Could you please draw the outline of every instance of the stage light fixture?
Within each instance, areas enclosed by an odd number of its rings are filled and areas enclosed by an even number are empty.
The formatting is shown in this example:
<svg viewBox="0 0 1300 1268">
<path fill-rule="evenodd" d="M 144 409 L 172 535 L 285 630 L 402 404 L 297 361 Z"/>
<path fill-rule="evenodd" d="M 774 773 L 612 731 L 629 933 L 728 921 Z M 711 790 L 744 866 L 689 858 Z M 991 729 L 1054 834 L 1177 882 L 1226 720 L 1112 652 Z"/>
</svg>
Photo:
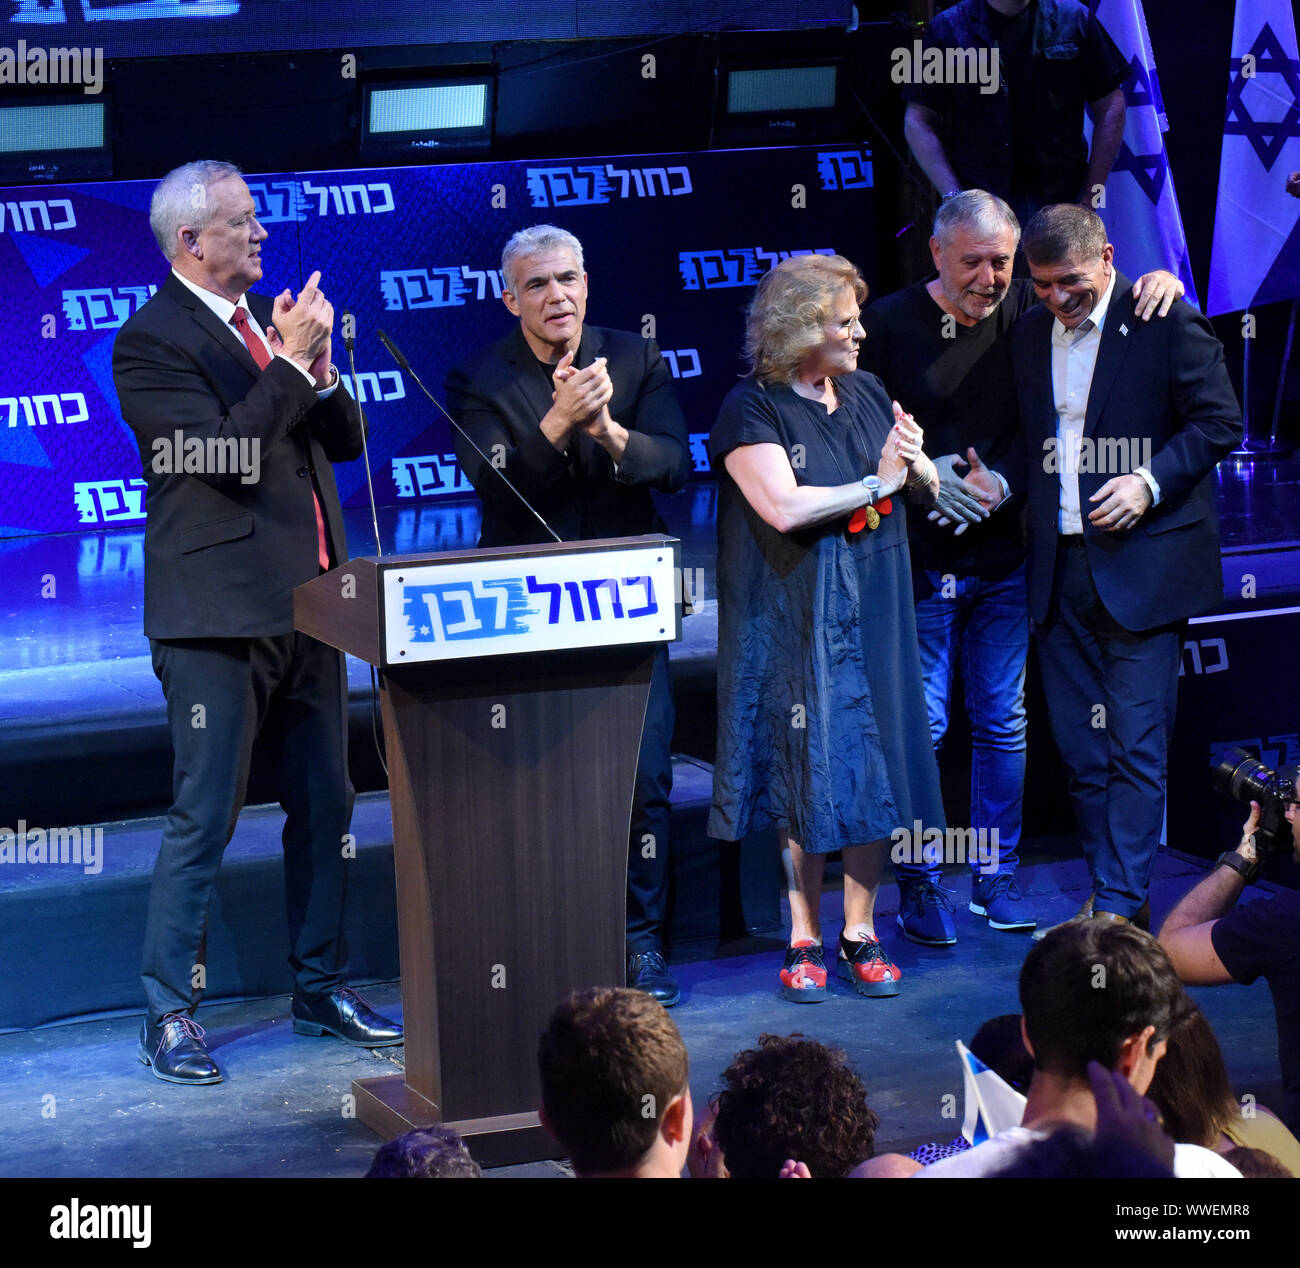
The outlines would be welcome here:
<svg viewBox="0 0 1300 1268">
<path fill-rule="evenodd" d="M 112 176 L 109 118 L 110 102 L 103 94 L 94 100 L 52 98 L 25 104 L 0 103 L 0 181 L 19 183 L 76 179 L 102 179 Z"/>
<path fill-rule="evenodd" d="M 420 157 L 429 162 L 441 151 L 465 152 L 485 150 L 491 142 L 493 77 L 480 76 L 471 78 L 411 80 L 400 82 L 371 81 L 364 86 L 364 120 L 360 153 L 368 160 L 387 160 Z"/>
<path fill-rule="evenodd" d="M 833 110 L 836 104 L 838 82 L 838 67 L 833 64 L 733 69 L 727 73 L 727 113 L 732 114 L 779 114 L 790 112 Z"/>
<path fill-rule="evenodd" d="M 715 125 L 715 140 L 723 144 L 792 144 L 837 137 L 843 125 L 839 107 L 840 64 L 836 58 L 810 62 L 767 64 L 737 64 L 724 68 Z"/>
</svg>

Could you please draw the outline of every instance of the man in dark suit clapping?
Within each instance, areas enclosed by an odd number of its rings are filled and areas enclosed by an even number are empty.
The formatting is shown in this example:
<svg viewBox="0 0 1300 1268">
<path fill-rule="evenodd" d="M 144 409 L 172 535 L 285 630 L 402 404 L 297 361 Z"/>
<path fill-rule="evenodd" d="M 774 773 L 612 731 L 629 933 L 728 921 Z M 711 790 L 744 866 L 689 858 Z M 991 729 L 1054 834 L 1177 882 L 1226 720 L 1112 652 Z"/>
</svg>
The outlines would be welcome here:
<svg viewBox="0 0 1300 1268">
<path fill-rule="evenodd" d="M 150 225 L 172 271 L 159 290 L 122 328 L 114 344 L 113 370 L 123 418 L 137 436 L 146 484 L 144 627 L 167 702 L 174 752 L 173 794 L 150 892 L 142 975 L 149 1006 L 137 1052 L 158 1078 L 177 1083 L 214 1083 L 222 1077 L 192 1016 L 202 993 L 205 924 L 216 876 L 246 793 L 252 744 L 259 733 L 273 760 L 286 821 L 283 836 L 295 1031 L 372 1046 L 399 1044 L 403 1033 L 340 983 L 340 940 L 345 880 L 344 848 L 354 797 L 346 766 L 346 681 L 341 654 L 293 630 L 292 589 L 348 557 L 332 464 L 361 455 L 360 415 L 330 361 L 333 312 L 314 272 L 295 301 L 287 289 L 273 300 L 245 292 L 262 277 L 261 247 L 267 236 L 238 168 L 200 160 L 164 176 L 151 198 Z"/>
<path fill-rule="evenodd" d="M 449 373 L 445 389 L 451 410 L 488 462 L 457 436 L 457 458 L 484 505 L 480 546 L 519 545 L 549 540 L 544 529 L 489 464 L 505 475 L 562 540 L 631 536 L 665 531 L 650 491 L 676 492 L 690 471 L 688 431 L 666 365 L 654 341 L 629 332 L 585 326 L 587 281 L 579 239 L 553 225 L 538 225 L 515 233 L 503 250 L 504 304 L 520 324 L 506 337 Z M 669 799 L 672 783 L 670 747 L 674 718 L 666 647 L 660 647 L 653 670 L 632 809 L 627 916 L 627 982 L 670 1008 L 680 994 L 663 958 L 661 937 L 667 902 Z"/>
<path fill-rule="evenodd" d="M 1241 414 L 1224 365 L 1222 347 L 1207 321 L 1188 304 L 1177 302 L 1164 322 L 1137 320 L 1130 282 L 1114 268 L 1114 250 L 1098 215 L 1076 204 L 1046 206 L 1025 226 L 1022 245 L 1041 306 L 1022 317 L 1013 334 L 1013 362 L 1024 449 L 1005 471 L 1011 486 L 1028 492 L 1028 592 L 1052 729 L 1069 775 L 1071 793 L 1094 893 L 1080 915 L 1145 924 L 1150 875 L 1162 825 L 1168 737 L 1172 729 L 1182 644 L 1188 619 L 1223 599 L 1219 543 L 1211 480 L 1214 467 L 1242 439 Z M 992 489 L 988 471 L 972 475 Z"/>
</svg>

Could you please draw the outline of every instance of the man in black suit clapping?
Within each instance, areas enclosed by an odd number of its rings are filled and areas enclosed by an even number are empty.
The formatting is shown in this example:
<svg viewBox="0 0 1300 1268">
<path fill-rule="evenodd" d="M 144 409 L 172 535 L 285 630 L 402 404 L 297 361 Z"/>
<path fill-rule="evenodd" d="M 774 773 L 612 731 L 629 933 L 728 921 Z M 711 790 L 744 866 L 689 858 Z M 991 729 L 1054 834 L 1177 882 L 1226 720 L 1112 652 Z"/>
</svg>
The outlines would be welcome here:
<svg viewBox="0 0 1300 1268">
<path fill-rule="evenodd" d="M 150 225 L 172 271 L 156 294 L 124 324 L 113 346 L 113 370 L 123 418 L 137 436 L 146 484 L 144 627 L 166 699 L 174 749 L 173 802 L 164 827 L 150 894 L 142 974 L 148 1004 L 138 1054 L 158 1078 L 177 1083 L 214 1083 L 222 1077 L 192 1016 L 202 993 L 205 926 L 216 875 L 245 797 L 253 739 L 260 736 L 272 758 L 286 820 L 283 836 L 295 1031 L 371 1046 L 401 1043 L 401 1027 L 376 1014 L 340 980 L 340 939 L 346 871 L 344 849 L 354 796 L 346 765 L 346 680 L 341 653 L 293 630 L 292 589 L 348 557 L 332 463 L 355 459 L 363 448 L 360 416 L 330 360 L 333 313 L 314 272 L 295 301 L 287 289 L 273 300 L 245 292 L 262 277 L 261 247 L 266 238 L 246 183 L 231 164 L 200 160 L 175 169 L 160 181 L 151 201 Z"/>
</svg>

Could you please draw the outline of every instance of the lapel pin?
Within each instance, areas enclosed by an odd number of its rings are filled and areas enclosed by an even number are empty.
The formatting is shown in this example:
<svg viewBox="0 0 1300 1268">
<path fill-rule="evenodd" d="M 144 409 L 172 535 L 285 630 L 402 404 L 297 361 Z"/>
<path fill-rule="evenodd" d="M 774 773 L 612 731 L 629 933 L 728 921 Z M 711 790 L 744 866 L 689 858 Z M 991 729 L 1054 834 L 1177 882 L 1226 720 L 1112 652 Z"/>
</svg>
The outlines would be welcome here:
<svg viewBox="0 0 1300 1268">
<path fill-rule="evenodd" d="M 1128 333 L 1128 329 L 1126 324 L 1122 324 L 1119 328 L 1119 334 L 1126 336 Z"/>
</svg>

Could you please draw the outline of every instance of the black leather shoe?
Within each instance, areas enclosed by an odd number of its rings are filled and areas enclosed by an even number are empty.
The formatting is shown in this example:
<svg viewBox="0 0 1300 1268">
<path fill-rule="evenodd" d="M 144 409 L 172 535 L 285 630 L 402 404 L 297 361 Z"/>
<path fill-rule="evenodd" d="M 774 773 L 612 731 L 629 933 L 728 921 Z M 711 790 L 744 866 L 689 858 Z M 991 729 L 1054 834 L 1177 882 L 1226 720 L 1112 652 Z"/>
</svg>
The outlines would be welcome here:
<svg viewBox="0 0 1300 1268">
<path fill-rule="evenodd" d="M 628 987 L 648 994 L 667 1009 L 680 1001 L 680 990 L 677 983 L 667 968 L 663 955 L 656 950 L 642 953 L 630 953 L 627 958 L 626 978 Z"/>
<path fill-rule="evenodd" d="M 378 1014 L 350 987 L 337 987 L 326 995 L 312 998 L 295 995 L 292 1002 L 293 1031 L 298 1034 L 318 1036 L 329 1034 L 356 1045 L 368 1047 L 394 1046 L 403 1043 L 403 1030 L 401 1026 Z"/>
<path fill-rule="evenodd" d="M 161 1080 L 181 1084 L 210 1084 L 222 1081 L 222 1073 L 207 1051 L 203 1041 L 204 1029 L 184 1013 L 172 1013 L 164 1016 L 160 1023 L 151 1026 L 146 1019 L 142 1024 L 138 1049 L 138 1060 L 150 1067 L 154 1076 Z"/>
</svg>

